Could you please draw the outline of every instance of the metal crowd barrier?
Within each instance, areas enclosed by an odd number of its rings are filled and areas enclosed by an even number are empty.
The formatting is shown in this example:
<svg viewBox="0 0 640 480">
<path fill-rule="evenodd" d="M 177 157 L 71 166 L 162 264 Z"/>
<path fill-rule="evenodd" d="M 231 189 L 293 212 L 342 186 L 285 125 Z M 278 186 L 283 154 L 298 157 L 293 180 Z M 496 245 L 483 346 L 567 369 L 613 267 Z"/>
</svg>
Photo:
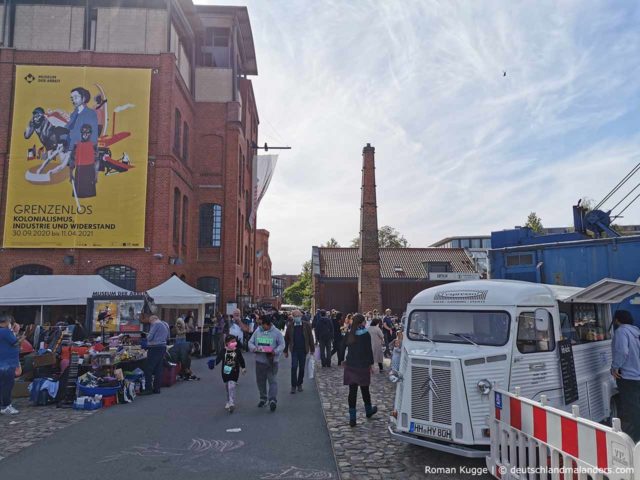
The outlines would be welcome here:
<svg viewBox="0 0 640 480">
<path fill-rule="evenodd" d="M 495 405 L 492 411 L 490 424 L 491 432 L 491 450 L 486 459 L 489 472 L 500 480 L 640 480 L 640 443 L 635 445 L 630 437 L 620 430 L 620 419 L 614 418 L 611 427 L 580 417 L 578 406 L 574 405 L 570 413 L 548 406 L 546 396 L 542 395 L 540 402 L 521 397 L 517 387 L 515 394 L 499 389 L 494 390 Z"/>
</svg>

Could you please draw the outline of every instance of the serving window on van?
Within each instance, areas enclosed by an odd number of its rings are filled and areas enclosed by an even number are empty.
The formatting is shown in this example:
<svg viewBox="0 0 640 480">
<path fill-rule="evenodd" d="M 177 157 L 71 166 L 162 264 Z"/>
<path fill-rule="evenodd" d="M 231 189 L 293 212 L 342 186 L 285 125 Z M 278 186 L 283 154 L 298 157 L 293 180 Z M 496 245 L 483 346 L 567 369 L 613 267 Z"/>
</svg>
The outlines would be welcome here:
<svg viewBox="0 0 640 480">
<path fill-rule="evenodd" d="M 561 335 L 565 339 L 570 339 L 573 345 L 601 341 L 610 339 L 610 333 L 606 324 L 605 310 L 606 306 L 601 304 L 585 303 L 567 303 L 559 302 Z"/>
<path fill-rule="evenodd" d="M 531 311 L 529 312 L 521 312 L 518 318 L 517 348 L 520 353 L 533 353 L 554 351 L 555 347 L 555 339 L 552 316 L 547 314 L 546 319 L 535 316 L 537 312 Z"/>
<path fill-rule="evenodd" d="M 503 311 L 453 311 L 417 310 L 412 312 L 409 318 L 408 331 L 409 339 L 418 341 L 469 344 L 493 346 L 502 346 L 506 344 L 509 338 L 510 317 L 508 313 Z"/>
</svg>

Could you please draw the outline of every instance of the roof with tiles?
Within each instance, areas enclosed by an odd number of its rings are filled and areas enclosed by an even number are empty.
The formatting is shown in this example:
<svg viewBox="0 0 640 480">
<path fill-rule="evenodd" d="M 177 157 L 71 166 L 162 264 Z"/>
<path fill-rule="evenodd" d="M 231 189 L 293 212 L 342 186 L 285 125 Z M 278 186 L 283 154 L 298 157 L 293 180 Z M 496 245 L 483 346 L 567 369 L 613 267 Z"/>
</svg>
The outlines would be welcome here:
<svg viewBox="0 0 640 480">
<path fill-rule="evenodd" d="M 463 248 L 380 248 L 380 255 L 381 277 L 385 279 L 400 279 L 404 278 L 417 279 L 424 279 L 428 276 L 425 263 L 450 263 L 452 272 L 465 273 L 475 273 L 476 271 L 472 262 Z M 321 278 L 358 278 L 358 248 L 333 248 L 321 247 L 319 250 Z"/>
</svg>

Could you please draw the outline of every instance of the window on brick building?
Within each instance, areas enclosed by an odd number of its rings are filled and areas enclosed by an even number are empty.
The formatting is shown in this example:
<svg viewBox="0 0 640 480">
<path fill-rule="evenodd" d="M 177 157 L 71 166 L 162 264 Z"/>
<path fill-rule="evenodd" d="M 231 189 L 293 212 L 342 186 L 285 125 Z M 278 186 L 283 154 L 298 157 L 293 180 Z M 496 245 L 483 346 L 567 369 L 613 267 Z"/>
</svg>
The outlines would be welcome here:
<svg viewBox="0 0 640 480">
<path fill-rule="evenodd" d="M 237 264 L 240 265 L 241 263 L 241 251 L 242 229 L 242 223 L 240 209 L 238 209 L 237 224 Z"/>
<path fill-rule="evenodd" d="M 51 268 L 42 265 L 34 264 L 29 264 L 27 265 L 22 265 L 11 269 L 11 281 L 14 281 L 25 275 L 51 275 L 53 272 Z"/>
<path fill-rule="evenodd" d="M 173 241 L 174 245 L 179 245 L 180 227 L 180 207 L 181 195 L 179 189 L 176 188 L 174 191 L 174 197 L 173 220 Z"/>
<path fill-rule="evenodd" d="M 201 204 L 199 212 L 199 247 L 221 247 L 222 216 L 222 209 L 221 205 L 215 204 Z"/>
<path fill-rule="evenodd" d="M 220 294 L 220 282 L 219 278 L 207 276 L 208 277 L 201 277 L 197 279 L 197 283 L 196 288 L 202 291 L 214 294 L 219 298 Z"/>
<path fill-rule="evenodd" d="M 136 290 L 137 273 L 135 269 L 125 265 L 112 265 L 99 268 L 96 273 L 104 278 L 108 281 L 122 288 L 132 291 Z"/>
<path fill-rule="evenodd" d="M 183 141 L 182 150 L 182 159 L 185 163 L 188 161 L 189 149 L 189 128 L 188 124 L 184 121 L 183 128 L 183 134 L 182 143 Z"/>
<path fill-rule="evenodd" d="M 182 121 L 180 112 L 176 107 L 175 112 L 174 135 L 173 151 L 175 155 L 180 156 L 181 150 L 181 135 Z"/>
<path fill-rule="evenodd" d="M 182 245 L 185 246 L 187 245 L 188 215 L 188 204 L 189 202 L 187 196 L 184 196 L 182 206 Z"/>
</svg>

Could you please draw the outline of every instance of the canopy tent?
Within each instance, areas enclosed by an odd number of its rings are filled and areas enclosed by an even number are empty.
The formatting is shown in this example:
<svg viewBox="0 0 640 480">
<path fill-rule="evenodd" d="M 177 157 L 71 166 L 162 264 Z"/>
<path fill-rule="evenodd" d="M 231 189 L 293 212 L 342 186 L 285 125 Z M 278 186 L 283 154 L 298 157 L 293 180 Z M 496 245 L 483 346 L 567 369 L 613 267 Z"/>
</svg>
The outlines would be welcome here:
<svg viewBox="0 0 640 480">
<path fill-rule="evenodd" d="M 189 285 L 174 275 L 161 284 L 146 291 L 152 297 L 155 304 L 162 307 L 169 308 L 177 308 L 194 307 L 198 309 L 197 323 L 200 328 L 201 338 L 200 344 L 202 345 L 204 332 L 203 325 L 204 325 L 205 307 L 206 304 L 216 303 L 216 295 L 199 290 Z"/>
<path fill-rule="evenodd" d="M 24 275 L 18 279 L 0 288 L 0 306 L 40 306 L 40 323 L 42 323 L 44 306 L 57 305 L 69 306 L 74 305 L 87 305 L 87 299 L 97 292 L 127 292 L 129 291 L 115 285 L 98 275 Z"/>
<path fill-rule="evenodd" d="M 0 305 L 7 306 L 81 305 L 87 305 L 87 299 L 97 292 L 127 292 L 129 291 L 115 285 L 98 275 L 24 275 L 18 279 L 0 288 Z"/>
</svg>

